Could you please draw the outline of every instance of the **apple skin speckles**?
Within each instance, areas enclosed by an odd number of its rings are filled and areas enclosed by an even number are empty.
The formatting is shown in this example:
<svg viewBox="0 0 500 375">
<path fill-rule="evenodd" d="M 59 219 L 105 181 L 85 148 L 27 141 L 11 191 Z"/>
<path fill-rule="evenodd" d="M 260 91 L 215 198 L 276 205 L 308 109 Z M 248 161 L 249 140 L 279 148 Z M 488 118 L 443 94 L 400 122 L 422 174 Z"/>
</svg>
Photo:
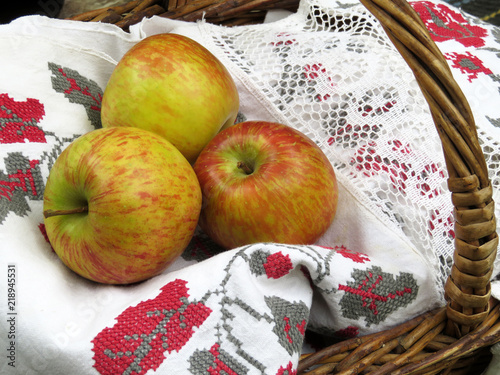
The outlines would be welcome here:
<svg viewBox="0 0 500 375">
<path fill-rule="evenodd" d="M 335 216 L 338 199 L 337 181 L 332 165 L 320 148 L 305 135 L 286 125 L 261 121 L 247 121 L 233 126 L 220 132 L 203 150 L 193 167 L 198 177 L 203 195 L 203 204 L 199 224 L 210 238 L 225 248 L 232 248 L 258 242 L 274 242 L 296 244 L 313 244 L 327 231 Z M 246 171 L 237 166 L 241 162 L 245 163 L 251 171 Z"/>
<path fill-rule="evenodd" d="M 172 143 L 192 164 L 205 145 L 223 128 L 234 124 L 239 108 L 239 95 L 233 78 L 224 65 L 209 51 L 199 43 L 187 37 L 171 33 L 153 35 L 142 40 L 136 44 L 124 55 L 115 68 L 104 91 L 101 112 L 101 118 L 103 127 L 128 126 L 141 128 L 157 133 Z"/>
<path fill-rule="evenodd" d="M 160 273 L 179 256 L 187 246 L 195 231 L 201 208 L 201 192 L 197 178 L 190 164 L 180 152 L 170 143 L 156 134 L 141 129 L 116 127 L 92 131 L 77 139 L 63 151 L 50 171 L 44 195 L 44 210 L 66 210 L 88 204 L 88 212 L 49 217 L 44 220 L 48 237 L 56 253 L 69 268 L 84 277 L 101 283 L 116 284 L 127 284 L 144 280 Z"/>
</svg>

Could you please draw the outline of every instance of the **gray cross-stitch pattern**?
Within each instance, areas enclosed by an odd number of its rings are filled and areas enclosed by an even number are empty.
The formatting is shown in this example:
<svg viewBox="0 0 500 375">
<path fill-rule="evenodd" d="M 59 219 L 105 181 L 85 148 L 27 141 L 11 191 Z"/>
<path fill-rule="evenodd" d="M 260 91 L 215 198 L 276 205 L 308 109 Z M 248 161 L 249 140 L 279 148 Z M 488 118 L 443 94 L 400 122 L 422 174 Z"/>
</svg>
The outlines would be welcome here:
<svg viewBox="0 0 500 375">
<path fill-rule="evenodd" d="M 305 330 L 309 314 L 309 309 L 304 302 L 291 302 L 276 296 L 265 297 L 266 303 L 269 307 L 275 319 L 275 324 L 273 331 L 277 336 L 279 342 L 287 351 L 291 356 L 295 353 L 300 353 L 302 348 Z"/>
<path fill-rule="evenodd" d="M 89 120 L 94 128 L 98 129 L 102 127 L 101 120 L 101 104 L 103 91 L 97 83 L 92 80 L 86 78 L 76 71 L 50 62 L 49 61 L 48 66 L 52 73 L 51 79 L 53 88 L 58 92 L 63 93 L 66 98 L 72 103 L 80 104 L 84 106 Z"/>
<path fill-rule="evenodd" d="M 354 269 L 351 275 L 354 280 L 346 283 L 346 285 L 339 285 L 339 290 L 346 292 L 340 301 L 341 312 L 343 317 L 356 320 L 365 317 L 365 321 L 366 327 L 383 322 L 389 315 L 398 309 L 409 305 L 417 296 L 419 287 L 415 279 L 412 274 L 403 272 L 396 276 L 382 271 L 380 267 L 374 266 L 366 270 Z"/>
<path fill-rule="evenodd" d="M 266 269 L 265 271 L 264 265 L 267 261 L 268 256 L 271 254 L 269 251 L 258 250 L 253 252 L 250 256 L 249 265 L 249 267 L 252 273 L 258 276 L 266 274 Z"/>
<path fill-rule="evenodd" d="M 210 349 L 213 351 L 207 350 L 196 350 L 189 359 L 190 366 L 189 371 L 194 375 L 203 375 L 209 373 L 210 369 L 214 370 L 223 364 L 234 372 L 240 375 L 244 375 L 248 373 L 249 370 L 223 349 L 217 346 Z M 217 374 L 226 374 L 226 372 L 221 369 Z M 216 353 L 215 357 L 212 352 Z"/>
<path fill-rule="evenodd" d="M 0 181 L 10 182 L 12 186 L 5 185 L 4 197 L 0 206 L 0 224 L 4 221 L 9 212 L 13 212 L 19 216 L 24 216 L 31 210 L 26 198 L 30 200 L 42 200 L 44 191 L 44 182 L 41 175 L 39 163 L 31 166 L 29 158 L 18 152 L 8 153 L 4 161 L 6 168 L 6 173 L 0 170 Z"/>
</svg>

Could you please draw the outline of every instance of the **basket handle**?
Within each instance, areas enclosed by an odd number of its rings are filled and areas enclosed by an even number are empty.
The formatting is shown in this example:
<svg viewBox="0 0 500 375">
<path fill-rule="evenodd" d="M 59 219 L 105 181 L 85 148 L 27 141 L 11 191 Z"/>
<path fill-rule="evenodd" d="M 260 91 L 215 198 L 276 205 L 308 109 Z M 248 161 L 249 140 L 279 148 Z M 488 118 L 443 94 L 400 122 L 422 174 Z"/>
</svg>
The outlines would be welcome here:
<svg viewBox="0 0 500 375">
<path fill-rule="evenodd" d="M 488 176 L 488 169 L 479 141 L 472 111 L 462 91 L 454 79 L 446 60 L 430 36 L 427 29 L 417 13 L 405 0 L 360 0 L 363 5 L 377 18 L 396 48 L 412 70 L 431 111 L 432 117 L 439 135 L 449 176 L 448 185 L 454 207 L 455 227 L 455 241 L 454 262 L 451 273 L 444 287 L 448 319 L 447 334 L 459 337 L 465 335 L 484 320 L 489 311 L 490 291 L 490 281 L 498 244 L 491 185 Z"/>
</svg>

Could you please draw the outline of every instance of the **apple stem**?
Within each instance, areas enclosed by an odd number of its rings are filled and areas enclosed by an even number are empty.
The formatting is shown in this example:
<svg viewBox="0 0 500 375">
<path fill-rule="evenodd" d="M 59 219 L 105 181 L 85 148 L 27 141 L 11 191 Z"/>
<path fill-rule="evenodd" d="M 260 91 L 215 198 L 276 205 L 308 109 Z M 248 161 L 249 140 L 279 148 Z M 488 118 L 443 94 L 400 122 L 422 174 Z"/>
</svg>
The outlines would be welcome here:
<svg viewBox="0 0 500 375">
<path fill-rule="evenodd" d="M 66 215 L 78 213 L 83 213 L 88 212 L 88 206 L 82 206 L 84 207 L 73 208 L 75 209 L 59 210 L 45 210 L 44 213 L 44 217 L 46 218 L 54 216 L 62 215 Z"/>
<path fill-rule="evenodd" d="M 247 164 L 243 162 L 239 161 L 237 164 L 237 166 L 238 168 L 243 170 L 247 175 L 249 175 L 253 173 L 253 169 Z"/>
</svg>

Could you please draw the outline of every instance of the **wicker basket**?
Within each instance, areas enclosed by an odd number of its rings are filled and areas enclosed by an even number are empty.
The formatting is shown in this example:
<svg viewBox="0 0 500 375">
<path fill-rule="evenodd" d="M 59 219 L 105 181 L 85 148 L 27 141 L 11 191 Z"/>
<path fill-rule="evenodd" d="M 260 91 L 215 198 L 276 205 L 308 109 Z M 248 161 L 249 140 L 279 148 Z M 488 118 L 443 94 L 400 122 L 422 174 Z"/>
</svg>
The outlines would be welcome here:
<svg viewBox="0 0 500 375">
<path fill-rule="evenodd" d="M 208 22 L 220 25 L 233 26 L 262 23 L 268 9 L 284 9 L 292 11 L 297 11 L 299 0 L 170 0 L 166 1 L 160 0 L 134 0 L 120 6 L 110 7 L 90 11 L 71 17 L 71 20 L 112 23 L 125 30 L 131 25 L 136 24 L 144 18 L 156 15 L 172 19 L 187 21 L 195 21 L 203 18 Z"/>
<path fill-rule="evenodd" d="M 393 43 L 412 70 L 428 103 L 442 144 L 449 176 L 448 184 L 454 208 L 456 238 L 453 269 L 444 289 L 447 306 L 429 312 L 387 331 L 339 342 L 313 354 L 302 356 L 297 373 L 320 374 L 467 374 L 480 374 L 491 359 L 490 347 L 500 341 L 500 304 L 490 296 L 490 283 L 498 242 L 491 187 L 486 163 L 480 146 L 472 113 L 467 101 L 453 77 L 445 59 L 430 37 L 426 28 L 413 8 L 404 0 L 360 0 L 363 5 L 379 20 Z M 166 2 L 155 0 L 134 0 L 124 5 L 91 11 L 70 18 L 74 20 L 113 23 L 125 30 L 145 17 L 155 15 L 192 22 L 204 17 L 207 22 L 230 26 L 262 22 L 267 10 L 274 8 L 296 11 L 299 0 L 171 0 Z"/>
</svg>

